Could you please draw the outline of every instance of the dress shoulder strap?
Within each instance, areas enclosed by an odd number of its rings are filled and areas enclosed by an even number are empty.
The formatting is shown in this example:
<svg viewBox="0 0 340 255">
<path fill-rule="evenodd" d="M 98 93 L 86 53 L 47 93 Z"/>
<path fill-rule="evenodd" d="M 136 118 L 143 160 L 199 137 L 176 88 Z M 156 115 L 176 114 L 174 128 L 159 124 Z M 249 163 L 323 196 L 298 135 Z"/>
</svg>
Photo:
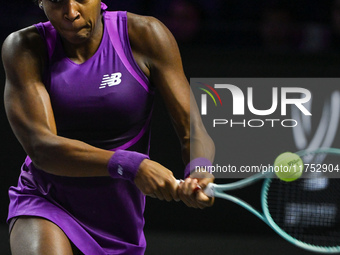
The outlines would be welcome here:
<svg viewBox="0 0 340 255">
<path fill-rule="evenodd" d="M 131 52 L 130 45 L 123 45 L 122 40 L 128 43 L 127 26 L 127 11 L 122 11 L 112 12 L 106 11 L 104 14 L 105 25 L 110 38 L 111 42 L 117 53 L 124 65 L 130 73 L 141 85 L 148 92 L 154 93 L 150 89 L 148 85 L 148 81 L 144 74 L 133 60 L 132 54 Z M 130 62 L 127 56 L 130 55 Z M 127 49 L 125 48 L 130 47 Z"/>
<path fill-rule="evenodd" d="M 49 59 L 50 61 L 53 54 L 55 48 L 57 36 L 57 32 L 50 22 L 46 22 L 42 23 L 34 24 L 40 34 L 45 40 Z"/>
</svg>

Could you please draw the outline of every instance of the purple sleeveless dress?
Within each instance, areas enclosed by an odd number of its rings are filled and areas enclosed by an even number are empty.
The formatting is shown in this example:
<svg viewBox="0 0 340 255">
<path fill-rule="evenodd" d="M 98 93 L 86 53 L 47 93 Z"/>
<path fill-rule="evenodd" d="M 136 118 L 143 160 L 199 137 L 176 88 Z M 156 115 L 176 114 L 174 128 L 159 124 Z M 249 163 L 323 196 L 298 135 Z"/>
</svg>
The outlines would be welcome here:
<svg viewBox="0 0 340 255">
<path fill-rule="evenodd" d="M 45 73 L 45 84 L 50 96 L 57 126 L 58 135 L 83 141 L 94 146 L 110 150 L 125 149 L 149 154 L 149 127 L 153 103 L 153 90 L 146 77 L 133 59 L 128 37 L 126 12 L 104 12 L 104 32 L 102 41 L 96 53 L 88 61 L 78 65 L 65 56 L 59 36 L 49 22 L 36 24 L 36 28 L 45 40 L 48 51 L 48 68 Z M 9 189 L 10 202 L 8 220 L 23 215 L 43 217 L 57 224 L 74 244 L 85 254 L 93 255 L 110 254 L 144 254 L 146 243 L 143 232 L 144 220 L 145 197 L 132 181 L 107 177 L 90 177 L 82 178 L 54 176 L 36 168 L 28 156 L 23 164 L 17 186 Z"/>
</svg>

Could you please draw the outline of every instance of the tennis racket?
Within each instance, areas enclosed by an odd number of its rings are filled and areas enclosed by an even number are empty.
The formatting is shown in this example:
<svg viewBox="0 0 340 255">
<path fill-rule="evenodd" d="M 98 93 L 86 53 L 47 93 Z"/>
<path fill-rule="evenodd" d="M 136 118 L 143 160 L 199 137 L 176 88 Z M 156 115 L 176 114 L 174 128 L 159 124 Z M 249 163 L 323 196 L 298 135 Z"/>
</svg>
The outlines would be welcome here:
<svg viewBox="0 0 340 255">
<path fill-rule="evenodd" d="M 336 178 L 340 175 L 340 149 L 334 148 L 322 148 L 315 150 L 308 150 L 300 151 L 296 153 L 303 159 L 305 167 L 304 173 L 300 179 L 292 182 L 285 182 L 275 177 L 273 168 L 265 174 L 259 173 L 247 178 L 232 183 L 224 184 L 219 184 L 211 183 L 206 187 L 204 191 L 208 196 L 225 199 L 235 203 L 246 209 L 255 215 L 272 228 L 279 235 L 291 243 L 301 248 L 314 252 L 334 254 L 340 253 L 340 179 Z M 240 199 L 225 192 L 228 191 L 243 188 L 263 179 L 263 184 L 261 194 L 261 200 L 262 212 Z"/>
</svg>

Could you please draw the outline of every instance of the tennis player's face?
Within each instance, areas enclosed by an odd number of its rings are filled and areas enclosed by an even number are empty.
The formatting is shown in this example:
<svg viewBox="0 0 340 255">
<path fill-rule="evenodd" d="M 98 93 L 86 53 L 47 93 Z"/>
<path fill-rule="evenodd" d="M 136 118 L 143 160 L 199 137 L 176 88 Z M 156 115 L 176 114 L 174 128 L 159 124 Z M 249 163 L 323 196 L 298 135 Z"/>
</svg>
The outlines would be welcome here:
<svg viewBox="0 0 340 255">
<path fill-rule="evenodd" d="M 100 0 L 42 0 L 44 12 L 51 23 L 63 38 L 71 44 L 77 44 L 85 42 L 89 38 L 94 38 L 98 37 L 100 41 L 102 34 L 101 11 Z"/>
</svg>

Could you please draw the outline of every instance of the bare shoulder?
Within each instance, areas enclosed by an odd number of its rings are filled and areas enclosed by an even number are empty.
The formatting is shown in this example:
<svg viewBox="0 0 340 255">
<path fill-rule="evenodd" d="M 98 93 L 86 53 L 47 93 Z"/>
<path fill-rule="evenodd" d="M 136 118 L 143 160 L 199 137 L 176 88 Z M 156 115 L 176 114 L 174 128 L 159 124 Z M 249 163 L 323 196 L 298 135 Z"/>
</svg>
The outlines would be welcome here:
<svg viewBox="0 0 340 255">
<path fill-rule="evenodd" d="M 162 29 L 160 30 L 165 29 L 165 26 L 162 24 L 163 23 L 154 17 L 150 16 L 145 16 L 134 14 L 129 12 L 127 13 L 128 21 L 128 25 L 129 33 L 136 33 L 140 34 L 147 33 L 154 33 L 158 31 L 156 30 Z"/>
<path fill-rule="evenodd" d="M 128 13 L 128 30 L 131 48 L 138 63 L 142 62 L 141 66 L 144 71 L 143 66 L 147 67 L 148 70 L 154 70 L 150 73 L 158 73 L 154 71 L 156 70 L 163 72 L 166 70 L 176 70 L 176 73 L 182 72 L 181 68 L 182 68 L 180 53 L 177 43 L 174 37 L 167 27 L 160 21 L 154 17 L 144 16 Z M 159 83 L 158 81 L 154 81 L 155 83 Z"/>
<path fill-rule="evenodd" d="M 154 17 L 148 16 L 143 16 L 131 13 L 128 13 L 128 27 L 130 42 L 132 47 L 137 49 L 143 48 L 143 50 L 151 54 L 161 51 L 169 51 L 173 47 L 177 48 L 177 44 L 172 34 L 168 29 L 161 21 Z"/>
<path fill-rule="evenodd" d="M 12 33 L 6 38 L 2 46 L 2 57 L 5 64 L 8 61 L 15 60 L 15 58 L 26 57 L 24 56 L 35 57 L 44 57 L 45 51 L 45 45 L 42 39 L 37 30 L 33 25 L 29 27 L 25 28 Z"/>
</svg>

